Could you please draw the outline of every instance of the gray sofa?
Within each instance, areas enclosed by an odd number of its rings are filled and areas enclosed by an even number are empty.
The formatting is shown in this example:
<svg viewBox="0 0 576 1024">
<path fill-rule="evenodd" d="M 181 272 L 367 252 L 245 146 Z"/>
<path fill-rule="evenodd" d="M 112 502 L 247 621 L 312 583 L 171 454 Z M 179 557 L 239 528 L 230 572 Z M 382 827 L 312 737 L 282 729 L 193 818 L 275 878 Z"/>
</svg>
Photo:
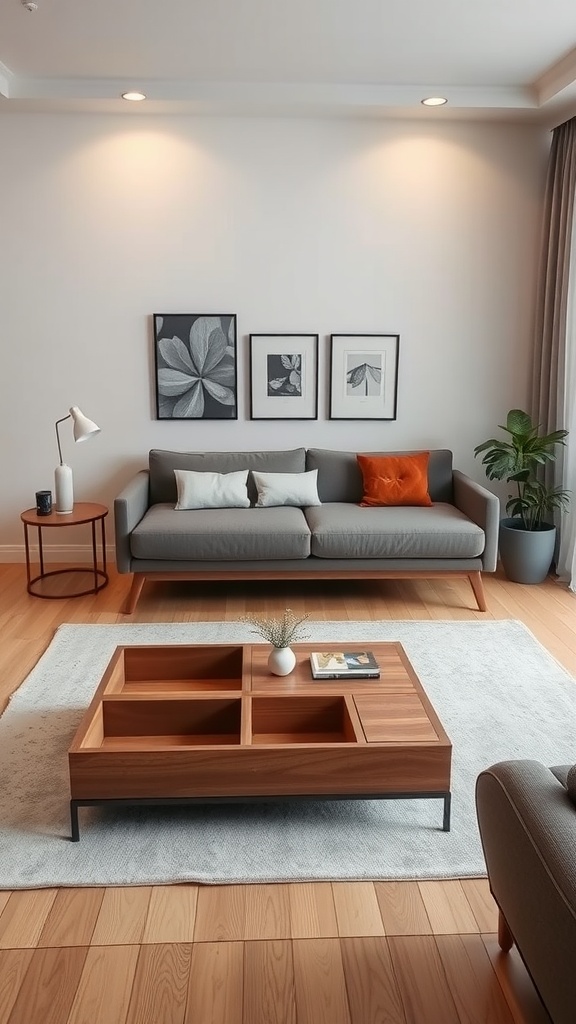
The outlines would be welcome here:
<svg viewBox="0 0 576 1024">
<path fill-rule="evenodd" d="M 505 952 L 515 943 L 554 1024 L 573 1024 L 576 1019 L 576 777 L 568 766 L 549 768 L 535 761 L 503 761 L 483 771 L 477 779 L 476 790 L 477 813 L 491 891 L 499 908 L 498 940 Z"/>
<path fill-rule="evenodd" d="M 188 453 L 154 450 L 149 453 L 149 467 L 139 472 L 114 501 L 116 558 L 119 573 L 133 573 L 132 587 L 123 611 L 132 614 L 146 580 L 389 578 L 461 576 L 469 578 L 480 611 L 486 609 L 481 573 L 496 569 L 499 510 L 499 498 L 452 467 L 452 452 L 442 449 L 430 451 L 428 478 L 431 507 L 360 507 L 363 491 L 362 475 L 354 452 L 299 448 L 286 451 Z M 316 469 L 320 506 L 255 508 L 256 491 L 251 472 L 247 480 L 251 508 L 176 510 L 175 469 L 221 473 L 245 470 L 268 473 L 299 473 Z"/>
</svg>

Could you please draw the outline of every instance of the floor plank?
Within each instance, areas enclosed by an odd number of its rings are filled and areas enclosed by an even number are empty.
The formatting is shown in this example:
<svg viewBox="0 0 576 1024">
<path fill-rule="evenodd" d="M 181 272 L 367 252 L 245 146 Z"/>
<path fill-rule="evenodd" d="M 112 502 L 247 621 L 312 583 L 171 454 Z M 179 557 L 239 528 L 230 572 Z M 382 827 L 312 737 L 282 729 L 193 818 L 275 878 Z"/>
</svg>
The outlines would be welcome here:
<svg viewBox="0 0 576 1024">
<path fill-rule="evenodd" d="M 297 1024 L 292 945 L 290 940 L 260 940 L 245 943 L 244 959 L 243 1022 L 253 1024 Z"/>
<path fill-rule="evenodd" d="M 125 1024 L 135 973 L 139 950 L 137 945 L 124 945 L 120 946 L 92 946 L 88 950 L 77 990 L 66 1024 L 117 1024 Z"/>
<path fill-rule="evenodd" d="M 41 1021 L 45 1024 L 61 1024 L 66 1021 L 76 993 L 88 951 L 85 947 L 35 949 L 26 976 L 26 985 L 21 988 L 9 1019 L 9 1024 L 20 1024 L 27 1021 Z"/>
<path fill-rule="evenodd" d="M 498 923 L 498 908 L 490 892 L 488 878 L 477 878 L 475 879 L 465 879 L 461 880 L 462 889 L 470 906 L 480 932 L 496 932 Z"/>
<path fill-rule="evenodd" d="M 385 938 L 371 936 L 345 938 L 342 942 L 342 952 L 351 1019 L 352 1024 L 406 1024 L 406 1018 L 393 967 L 388 944 Z"/>
<path fill-rule="evenodd" d="M 193 946 L 191 969 L 189 979 L 185 1024 L 200 1024 L 206 1022 L 213 1024 L 247 1024 L 243 1020 L 243 981 L 244 945 L 240 942 L 219 941 L 198 943 Z"/>
<path fill-rule="evenodd" d="M 432 930 L 431 925 L 421 893 L 417 882 L 375 882 L 375 890 L 386 935 L 398 935 L 431 934 Z"/>
<path fill-rule="evenodd" d="M 318 882 L 316 883 L 294 883 L 289 886 L 289 894 L 291 925 L 291 937 L 296 938 L 309 938 L 332 937 L 338 935 L 338 929 L 332 887 L 329 882 Z"/>
<path fill-rule="evenodd" d="M 147 915 L 142 936 L 142 943 L 184 943 L 193 941 L 198 897 L 198 886 L 185 884 L 176 886 L 156 886 L 152 888 Z"/>
<path fill-rule="evenodd" d="M 246 927 L 246 887 L 239 885 L 214 886 L 199 888 L 194 935 L 195 942 L 209 942 L 222 941 L 231 942 L 244 939 Z"/>
<path fill-rule="evenodd" d="M 403 1003 L 407 1024 L 461 1024 L 455 1004 L 446 982 L 446 977 L 434 937 L 422 935 L 423 936 L 395 936 L 388 938 L 392 961 Z"/>
<path fill-rule="evenodd" d="M 151 887 L 135 886 L 127 887 L 106 888 L 91 940 L 91 945 L 117 945 L 136 944 L 142 941 L 151 895 Z"/>
<path fill-rule="evenodd" d="M 496 935 L 489 934 L 481 936 L 494 971 L 505 996 L 515 1024 L 553 1024 L 544 1008 L 515 947 L 509 953 L 504 954 L 498 944 Z"/>
<path fill-rule="evenodd" d="M 244 939 L 276 939 L 289 938 L 291 933 L 290 918 L 290 907 L 288 891 L 288 885 L 269 885 L 258 884 L 246 886 L 245 891 L 245 922 Z"/>
<path fill-rule="evenodd" d="M 461 1021 L 472 1024 L 514 1024 L 510 1010 L 502 989 L 494 972 L 480 935 L 441 935 L 436 937 L 436 941 L 448 983 Z"/>
<path fill-rule="evenodd" d="M 138 958 L 128 1011 L 126 1024 L 183 1024 L 186 1008 L 186 1001 L 192 951 L 192 944 L 161 943 L 141 946 Z"/>
<path fill-rule="evenodd" d="M 11 1013 L 28 970 L 33 954 L 33 949 L 11 949 L 7 950 L 0 950 L 0 1024 L 8 1024 Z M 27 998 L 29 987 L 27 983 L 23 990 Z M 35 1018 L 28 1018 L 31 1023 Z"/>
<path fill-rule="evenodd" d="M 341 952 L 340 943 L 335 939 L 293 940 L 294 971 L 298 1024 L 351 1024 Z"/>
<path fill-rule="evenodd" d="M 357 882 L 353 883 L 343 882 L 332 884 L 338 928 L 338 933 L 341 937 L 350 936 L 371 936 L 384 935 L 384 927 L 373 882 Z"/>
<path fill-rule="evenodd" d="M 0 949 L 17 948 L 33 948 L 37 946 L 43 927 L 57 896 L 57 889 L 45 889 L 43 890 L 24 890 L 12 892 L 0 916 Z"/>
<path fill-rule="evenodd" d="M 105 888 L 70 888 L 59 890 L 48 914 L 38 942 L 39 947 L 78 946 L 86 946 L 90 944 L 105 892 Z"/>
<path fill-rule="evenodd" d="M 468 933 L 479 932 L 479 927 L 463 889 L 460 880 L 456 879 L 441 881 L 432 880 L 419 882 L 418 886 L 431 924 L 433 934 Z"/>
</svg>

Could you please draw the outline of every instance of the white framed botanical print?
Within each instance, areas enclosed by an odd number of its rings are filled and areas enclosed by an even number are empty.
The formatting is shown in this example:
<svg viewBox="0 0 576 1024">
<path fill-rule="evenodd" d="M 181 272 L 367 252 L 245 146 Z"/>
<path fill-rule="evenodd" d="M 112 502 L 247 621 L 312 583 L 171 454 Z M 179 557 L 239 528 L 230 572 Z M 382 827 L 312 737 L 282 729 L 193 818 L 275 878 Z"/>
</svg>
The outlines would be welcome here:
<svg viewBox="0 0 576 1024">
<path fill-rule="evenodd" d="M 250 363 L 251 419 L 318 419 L 318 334 L 250 334 Z"/>
</svg>

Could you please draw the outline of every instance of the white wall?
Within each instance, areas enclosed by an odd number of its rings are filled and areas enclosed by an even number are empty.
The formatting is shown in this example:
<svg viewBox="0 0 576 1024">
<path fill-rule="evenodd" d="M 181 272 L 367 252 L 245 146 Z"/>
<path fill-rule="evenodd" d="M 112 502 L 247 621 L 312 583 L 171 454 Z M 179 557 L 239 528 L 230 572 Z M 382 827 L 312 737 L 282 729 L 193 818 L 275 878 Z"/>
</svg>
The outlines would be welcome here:
<svg viewBox="0 0 576 1024">
<path fill-rule="evenodd" d="M 18 513 L 34 504 L 35 489 L 52 487 L 57 456 L 54 423 L 74 403 L 101 425 L 102 433 L 88 444 L 74 447 L 69 423 L 62 426 L 64 457 L 74 468 L 77 499 L 109 503 L 154 447 L 188 450 L 316 446 L 354 450 L 444 446 L 454 448 L 456 465 L 484 481 L 472 447 L 492 434 L 510 406 L 526 404 L 541 203 L 549 134 L 535 127 L 480 123 L 216 118 L 7 114 L 0 117 L 0 432 L 0 560 L 21 557 L 23 536 Z M 154 412 L 151 316 L 152 312 L 237 312 L 239 339 L 239 421 L 156 421 Z M 249 421 L 248 333 L 317 331 L 320 336 L 319 417 L 318 421 Z M 364 332 L 400 333 L 398 416 L 396 421 L 328 421 L 328 334 Z"/>
</svg>

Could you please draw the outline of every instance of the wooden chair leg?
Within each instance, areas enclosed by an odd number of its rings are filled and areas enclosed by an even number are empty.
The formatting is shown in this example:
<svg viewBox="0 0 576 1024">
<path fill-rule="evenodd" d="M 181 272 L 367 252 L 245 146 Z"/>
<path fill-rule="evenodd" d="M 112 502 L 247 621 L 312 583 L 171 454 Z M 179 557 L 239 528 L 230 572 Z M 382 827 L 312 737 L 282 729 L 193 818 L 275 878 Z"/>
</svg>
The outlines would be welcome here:
<svg viewBox="0 0 576 1024">
<path fill-rule="evenodd" d="M 487 607 L 481 572 L 479 571 L 468 573 L 468 577 L 471 585 L 480 611 L 486 611 Z"/>
<path fill-rule="evenodd" d="M 145 578 L 144 574 L 134 573 L 131 588 L 122 611 L 125 614 L 132 614 L 134 611 L 139 598 L 141 594 L 146 577 Z"/>
<path fill-rule="evenodd" d="M 501 910 L 499 908 L 498 919 L 498 942 L 500 947 L 504 952 L 508 952 L 512 947 L 514 943 L 514 939 L 506 920 Z"/>
</svg>

